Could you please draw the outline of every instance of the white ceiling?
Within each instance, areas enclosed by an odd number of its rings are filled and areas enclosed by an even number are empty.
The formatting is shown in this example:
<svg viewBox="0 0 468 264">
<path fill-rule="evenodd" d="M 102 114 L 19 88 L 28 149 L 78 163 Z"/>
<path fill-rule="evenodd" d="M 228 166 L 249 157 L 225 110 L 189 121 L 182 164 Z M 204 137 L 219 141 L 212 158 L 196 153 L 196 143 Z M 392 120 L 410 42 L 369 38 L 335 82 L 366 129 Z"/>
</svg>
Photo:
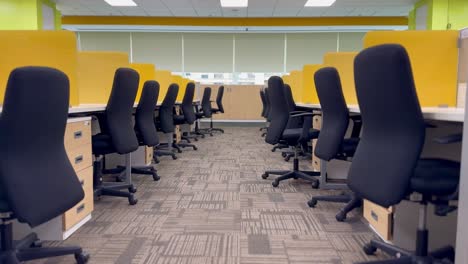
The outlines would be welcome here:
<svg viewBox="0 0 468 264">
<path fill-rule="evenodd" d="M 52 0 L 57 3 L 57 8 L 65 15 L 110 16 L 165 16 L 188 17 L 311 17 L 330 16 L 334 17 L 349 16 L 407 16 L 414 4 L 418 0 L 338 0 L 330 7 L 304 7 L 306 0 L 249 0 L 249 4 L 248 8 L 222 8 L 219 0 L 134 0 L 138 6 L 136 7 L 113 7 L 109 5 L 103 0 Z"/>
</svg>

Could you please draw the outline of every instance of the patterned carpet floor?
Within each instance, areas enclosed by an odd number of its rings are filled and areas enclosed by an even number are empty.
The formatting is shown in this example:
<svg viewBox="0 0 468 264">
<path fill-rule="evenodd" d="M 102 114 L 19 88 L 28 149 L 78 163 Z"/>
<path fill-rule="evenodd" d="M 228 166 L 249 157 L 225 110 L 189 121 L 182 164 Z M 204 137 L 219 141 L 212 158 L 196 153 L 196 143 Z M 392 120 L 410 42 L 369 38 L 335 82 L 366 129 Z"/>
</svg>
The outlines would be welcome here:
<svg viewBox="0 0 468 264">
<path fill-rule="evenodd" d="M 321 263 L 344 264 L 367 260 L 376 260 L 383 255 L 367 257 L 360 247 L 374 236 L 359 211 L 349 214 L 347 222 L 337 223 L 334 216 L 342 204 L 320 203 L 313 210 L 305 204 L 312 195 L 332 193 L 328 191 L 313 190 L 304 180 L 282 181 L 277 189 L 271 186 L 272 179 L 262 180 L 261 175 L 266 169 L 291 169 L 292 163 L 283 162 L 280 153 L 271 153 L 271 146 L 265 143 L 257 128 L 244 128 L 228 127 L 225 134 L 217 134 L 213 137 L 208 137 L 197 142 L 198 151 L 186 150 L 178 155 L 179 159 L 173 160 L 169 157 L 162 157 L 160 163 L 155 165 L 162 180 L 154 183 L 150 176 L 136 175 L 132 178 L 138 189 L 137 196 L 139 203 L 131 207 L 125 198 L 103 197 L 97 202 L 91 220 L 63 243 L 53 242 L 53 246 L 68 244 L 81 245 L 91 256 L 90 263 L 106 264 L 111 263 L 125 264 L 134 263 L 179 264 L 300 264 Z M 27 263 L 74 263 L 73 257 L 69 256 Z M 302 169 L 310 169 L 311 161 L 301 161 Z"/>
</svg>

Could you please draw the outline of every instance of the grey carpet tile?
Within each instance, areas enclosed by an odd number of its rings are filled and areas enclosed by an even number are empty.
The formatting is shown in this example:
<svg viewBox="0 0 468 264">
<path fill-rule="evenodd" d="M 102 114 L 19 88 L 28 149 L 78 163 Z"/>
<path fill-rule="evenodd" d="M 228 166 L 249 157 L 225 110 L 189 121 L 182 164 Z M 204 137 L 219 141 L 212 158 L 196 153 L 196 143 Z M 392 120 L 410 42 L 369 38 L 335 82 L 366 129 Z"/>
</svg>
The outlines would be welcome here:
<svg viewBox="0 0 468 264">
<path fill-rule="evenodd" d="M 309 208 L 306 203 L 311 196 L 338 193 L 334 191 L 313 190 L 308 182 L 300 180 L 281 181 L 279 188 L 272 188 L 271 183 L 275 176 L 263 181 L 261 174 L 268 169 L 289 170 L 293 164 L 282 161 L 279 151 L 272 153 L 270 145 L 266 144 L 255 127 L 226 127 L 226 132 L 194 142 L 198 147 L 199 151 L 187 150 L 178 155 L 179 159 L 173 160 L 169 157 L 160 157 L 161 162 L 155 166 L 162 180 L 154 182 L 150 176 L 136 175 L 132 178 L 138 189 L 137 196 L 139 203 L 131 207 L 124 198 L 103 197 L 96 201 L 92 219 L 66 241 L 47 243 L 53 246 L 78 244 L 91 254 L 90 263 L 147 264 L 302 264 L 319 263 L 346 264 L 358 261 L 380 259 L 382 255 L 368 257 L 361 250 L 362 245 L 374 237 L 358 210 L 350 214 L 346 223 L 336 223 L 335 214 L 343 205 L 323 202 L 313 209 Z M 29 262 L 36 264 L 74 263 L 72 256 Z M 302 160 L 301 169 L 311 170 L 311 160 Z"/>
</svg>

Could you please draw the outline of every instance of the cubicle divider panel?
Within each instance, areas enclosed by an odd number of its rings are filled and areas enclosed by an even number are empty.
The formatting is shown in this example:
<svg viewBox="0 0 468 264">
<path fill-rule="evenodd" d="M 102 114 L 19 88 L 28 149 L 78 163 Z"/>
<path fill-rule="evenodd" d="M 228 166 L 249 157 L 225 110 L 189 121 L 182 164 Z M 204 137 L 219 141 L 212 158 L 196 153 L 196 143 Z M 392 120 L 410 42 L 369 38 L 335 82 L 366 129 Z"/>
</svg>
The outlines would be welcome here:
<svg viewBox="0 0 468 264">
<path fill-rule="evenodd" d="M 128 54 L 123 52 L 112 52 L 90 51 L 86 51 L 84 52 L 79 52 L 78 55 L 77 80 L 79 96 L 79 104 L 106 104 L 109 98 L 113 83 L 115 72 L 120 67 L 129 67 L 129 61 Z"/>
<path fill-rule="evenodd" d="M 290 76 L 291 80 L 291 84 L 290 84 L 294 100 L 296 101 L 294 102 L 300 102 L 302 98 L 303 86 L 303 82 L 302 71 L 296 70 L 292 71 L 291 70 Z"/>
<path fill-rule="evenodd" d="M 22 31 L 0 31 L 0 69 L 0 104 L 2 104 L 7 81 L 10 73 L 14 68 L 25 66 L 45 66 L 55 68 L 62 71 L 68 76 L 70 83 L 70 105 L 78 105 L 79 101 L 76 79 L 77 59 L 77 46 L 76 37 L 73 32 L 65 31 L 31 31 L 26 30 Z"/>
<path fill-rule="evenodd" d="M 376 31 L 367 33 L 364 39 L 364 47 L 369 47 L 381 44 L 386 44 L 393 43 L 400 44 L 406 48 L 410 58 L 417 91 L 420 103 L 422 107 L 431 107 L 444 106 L 455 107 L 457 102 L 457 88 L 458 84 L 457 80 L 458 66 L 458 31 L 448 30 L 442 31 Z"/>
<path fill-rule="evenodd" d="M 131 62 L 130 67 L 138 72 L 140 77 L 139 84 L 139 86 L 135 100 L 135 102 L 139 102 L 140 97 L 142 92 L 143 86 L 145 82 L 151 80 L 155 80 L 156 78 L 156 69 L 154 64 L 138 63 L 132 63 Z"/>
<path fill-rule="evenodd" d="M 335 67 L 339 73 L 342 86 L 343 94 L 345 98 L 347 104 L 356 104 L 358 103 L 356 94 L 354 78 L 354 59 L 358 53 L 356 52 L 333 52 L 325 54 L 323 66 L 330 67 Z"/>
<path fill-rule="evenodd" d="M 299 102 L 311 104 L 318 104 L 319 102 L 314 79 L 314 75 L 316 71 L 323 67 L 323 65 L 315 64 L 317 65 L 306 65 L 303 67 L 302 76 L 302 95 L 298 101 Z"/>
<path fill-rule="evenodd" d="M 179 91 L 177 97 L 177 101 L 182 101 L 183 98 L 185 93 L 186 87 L 184 85 L 183 78 L 181 76 L 177 75 L 172 75 L 171 78 L 172 79 L 171 83 L 174 83 L 178 85 L 179 87 Z"/>
<path fill-rule="evenodd" d="M 172 76 L 170 71 L 164 70 L 157 70 L 156 69 L 155 74 L 156 81 L 158 81 L 160 85 L 160 91 L 158 101 L 161 102 L 164 98 L 168 90 L 169 86 L 172 82 Z"/>
<path fill-rule="evenodd" d="M 460 32 L 460 49 L 459 56 L 458 79 L 458 84 L 457 103 L 457 107 L 464 108 L 465 106 L 466 93 L 468 81 L 468 29 L 465 29 Z"/>
</svg>

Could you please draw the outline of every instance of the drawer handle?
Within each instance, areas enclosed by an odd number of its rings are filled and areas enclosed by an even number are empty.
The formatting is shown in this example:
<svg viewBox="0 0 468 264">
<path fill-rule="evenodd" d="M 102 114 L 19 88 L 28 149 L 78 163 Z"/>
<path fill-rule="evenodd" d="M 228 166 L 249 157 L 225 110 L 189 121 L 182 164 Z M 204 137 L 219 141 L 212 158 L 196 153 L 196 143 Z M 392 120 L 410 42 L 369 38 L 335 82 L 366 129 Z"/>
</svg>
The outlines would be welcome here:
<svg viewBox="0 0 468 264">
<path fill-rule="evenodd" d="M 371 210 L 371 217 L 376 221 L 378 221 L 378 216 L 375 212 Z"/>
<path fill-rule="evenodd" d="M 75 157 L 75 164 L 78 164 L 82 162 L 83 160 L 83 155 L 78 155 L 80 156 Z"/>
<path fill-rule="evenodd" d="M 74 139 L 78 139 L 82 137 L 83 134 L 82 131 L 77 131 L 75 132 L 74 133 Z"/>
<path fill-rule="evenodd" d="M 84 203 L 80 205 L 76 210 L 77 214 L 78 213 L 82 212 L 85 208 L 85 204 Z"/>
</svg>

